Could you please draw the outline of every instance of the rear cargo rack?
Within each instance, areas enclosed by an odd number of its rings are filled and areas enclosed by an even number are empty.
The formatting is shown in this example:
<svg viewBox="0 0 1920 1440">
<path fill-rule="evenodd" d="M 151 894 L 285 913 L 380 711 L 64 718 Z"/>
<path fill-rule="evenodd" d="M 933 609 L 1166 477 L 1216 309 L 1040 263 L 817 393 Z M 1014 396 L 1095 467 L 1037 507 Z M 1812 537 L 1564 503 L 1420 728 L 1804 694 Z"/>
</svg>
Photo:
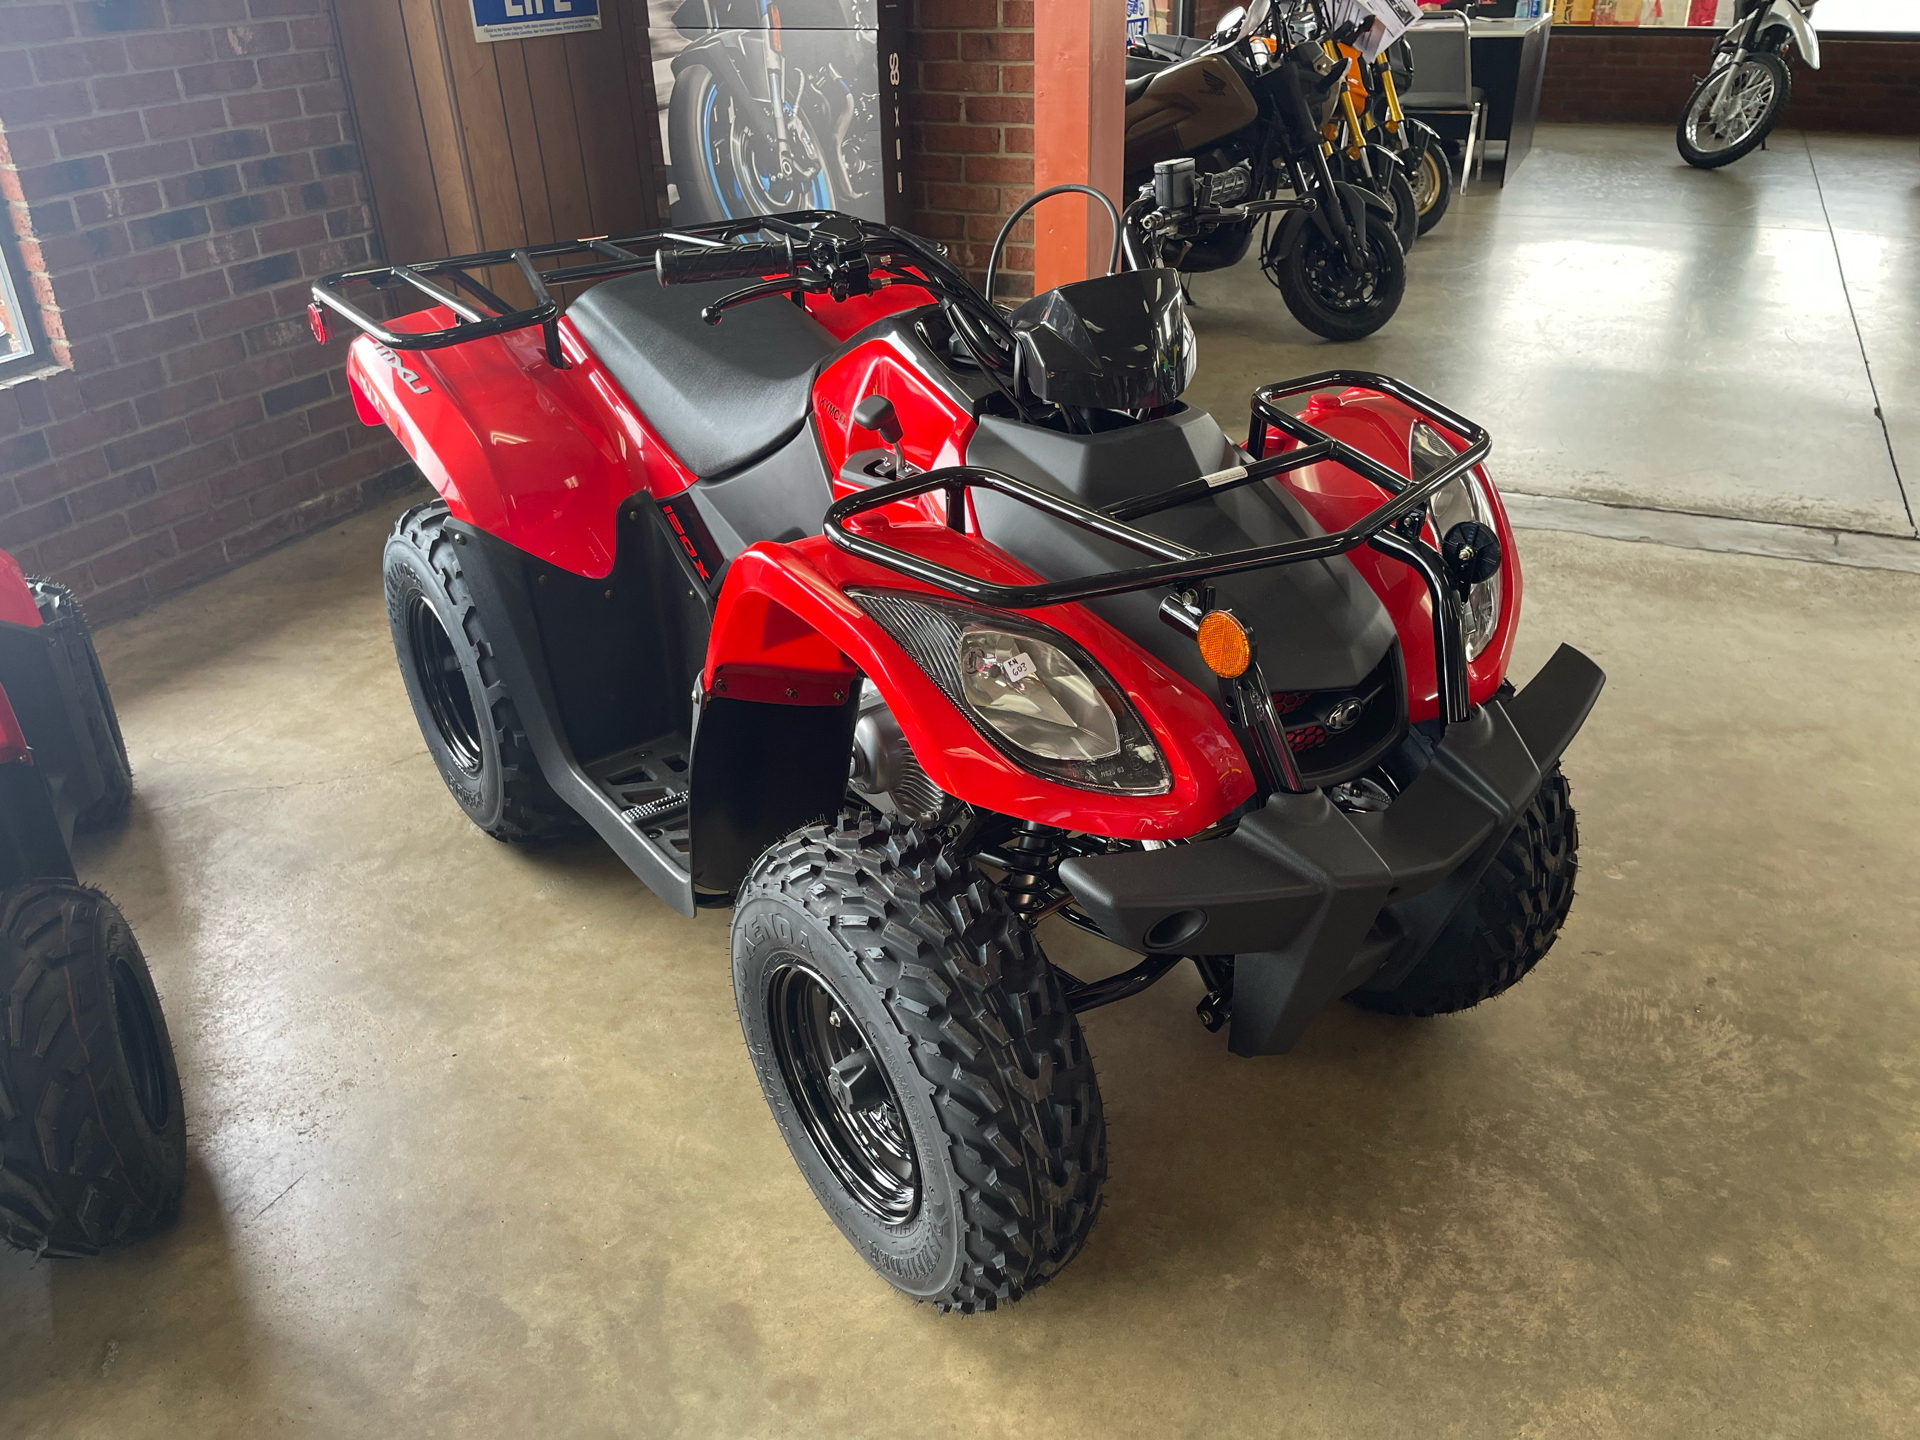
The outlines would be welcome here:
<svg viewBox="0 0 1920 1440">
<path fill-rule="evenodd" d="M 1449 724 L 1464 721 L 1470 712 L 1462 604 L 1440 552 L 1397 524 L 1421 509 L 1437 490 L 1479 465 L 1491 450 L 1485 429 L 1401 381 L 1366 371 L 1336 370 L 1257 388 L 1252 398 L 1251 461 L 1097 511 L 998 471 L 974 466 L 944 467 L 854 493 L 830 505 L 823 524 L 828 539 L 843 550 L 974 603 L 1010 610 L 1029 610 L 1163 586 L 1177 591 L 1162 608 L 1163 619 L 1188 630 L 1200 616 L 1177 592 L 1217 577 L 1341 555 L 1365 545 L 1411 566 L 1423 578 L 1432 601 L 1436 669 L 1442 716 Z M 1011 586 L 980 579 L 899 548 L 849 526 L 857 516 L 938 490 L 945 493 L 950 526 L 965 529 L 968 491 L 977 488 L 1002 494 L 1070 524 L 1156 558 L 1148 564 L 1065 580 Z M 1199 552 L 1125 523 L 1209 495 L 1322 462 L 1334 461 L 1382 488 L 1389 498 L 1343 531 L 1218 554 Z M 1279 407 L 1278 401 L 1305 393 L 1348 387 L 1370 390 L 1397 400 L 1467 444 L 1454 460 L 1416 482 Z M 1270 457 L 1264 453 L 1268 425 L 1299 443 Z M 1283 786 L 1293 768 L 1283 740 L 1273 762 Z M 1270 696 L 1259 702 L 1271 717 Z"/>
<path fill-rule="evenodd" d="M 730 238 L 765 230 L 769 216 L 687 227 L 644 231 L 616 237 L 600 236 L 323 275 L 312 287 L 313 303 L 331 310 L 380 343 L 394 350 L 432 350 L 538 326 L 544 330 L 548 361 L 557 368 L 567 367 L 558 338 L 559 306 L 550 287 L 600 280 L 654 267 L 654 252 L 665 246 L 723 248 Z M 361 287 L 384 290 L 404 285 L 454 314 L 454 324 L 427 330 L 399 330 L 369 314 L 347 296 Z M 470 272 L 514 265 L 535 299 L 531 306 L 514 306 Z M 809 210 L 777 218 L 793 226 L 821 219 L 835 212 Z M 535 262 L 590 256 L 585 262 L 542 270 Z"/>
</svg>

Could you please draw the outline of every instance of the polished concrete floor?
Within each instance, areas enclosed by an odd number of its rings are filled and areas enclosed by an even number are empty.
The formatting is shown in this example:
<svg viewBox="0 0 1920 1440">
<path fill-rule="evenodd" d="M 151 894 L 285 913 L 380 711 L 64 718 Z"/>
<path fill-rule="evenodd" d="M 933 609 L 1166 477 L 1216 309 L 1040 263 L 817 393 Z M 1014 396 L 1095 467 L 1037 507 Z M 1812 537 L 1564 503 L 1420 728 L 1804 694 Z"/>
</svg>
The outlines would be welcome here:
<svg viewBox="0 0 1920 1440">
<path fill-rule="evenodd" d="M 732 1011 L 724 915 L 672 915 L 594 842 L 516 851 L 473 831 L 438 783 L 394 670 L 378 583 L 384 515 L 362 516 L 102 633 L 140 785 L 128 828 L 81 851 L 82 869 L 118 897 L 150 954 L 181 1056 L 193 1156 L 179 1229 L 113 1258 L 58 1265 L 0 1254 L 0 1435 L 1488 1435 L 1912 1435 L 1920 1418 L 1920 891 L 1920 577 L 1530 531 L 1519 678 L 1569 640 L 1607 667 L 1610 688 L 1567 760 L 1584 839 L 1579 900 L 1554 954 L 1509 996 L 1455 1019 L 1404 1023 L 1335 1006 L 1289 1058 L 1237 1061 L 1193 1019 L 1191 975 L 1087 1018 L 1113 1132 L 1108 1205 L 1085 1253 L 1052 1285 L 996 1316 L 947 1319 L 897 1298 L 838 1237 L 792 1166 L 753 1081 Z M 1071 931 L 1046 938 L 1076 971 L 1120 961 Z M 1703 406 L 1689 424 L 1740 427 Z"/>
<path fill-rule="evenodd" d="M 1233 271 L 1197 277 L 1193 285 L 1202 353 L 1199 401 L 1244 428 L 1247 395 L 1256 383 L 1339 366 L 1387 371 L 1425 389 L 1490 428 L 1495 476 L 1509 491 L 1697 514 L 1912 537 L 1920 469 L 1920 155 L 1912 138 L 1779 133 L 1768 148 L 1719 171 L 1694 171 L 1678 159 L 1670 127 L 1545 126 L 1507 187 L 1472 186 L 1410 254 L 1408 293 L 1396 318 L 1368 341 L 1342 346 L 1319 341 L 1292 320 L 1251 257 Z"/>
</svg>

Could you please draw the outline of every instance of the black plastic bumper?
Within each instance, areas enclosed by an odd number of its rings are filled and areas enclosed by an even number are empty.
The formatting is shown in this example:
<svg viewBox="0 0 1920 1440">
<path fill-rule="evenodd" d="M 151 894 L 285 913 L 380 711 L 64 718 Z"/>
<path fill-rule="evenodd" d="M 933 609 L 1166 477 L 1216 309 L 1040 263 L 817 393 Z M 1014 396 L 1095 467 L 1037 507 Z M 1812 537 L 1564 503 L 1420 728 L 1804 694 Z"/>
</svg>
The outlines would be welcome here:
<svg viewBox="0 0 1920 1440">
<path fill-rule="evenodd" d="M 1230 1047 L 1238 1055 L 1276 1054 L 1290 1049 L 1320 1008 L 1363 983 L 1388 988 L 1411 970 L 1470 891 L 1592 708 L 1605 681 L 1601 670 L 1581 652 L 1563 645 L 1523 691 L 1479 707 L 1467 721 L 1449 727 L 1430 764 L 1383 812 L 1343 813 L 1321 794 L 1277 795 L 1223 839 L 1150 851 L 1077 858 L 1062 865 L 1060 875 L 1079 906 L 1109 939 L 1133 951 L 1236 956 Z"/>
</svg>

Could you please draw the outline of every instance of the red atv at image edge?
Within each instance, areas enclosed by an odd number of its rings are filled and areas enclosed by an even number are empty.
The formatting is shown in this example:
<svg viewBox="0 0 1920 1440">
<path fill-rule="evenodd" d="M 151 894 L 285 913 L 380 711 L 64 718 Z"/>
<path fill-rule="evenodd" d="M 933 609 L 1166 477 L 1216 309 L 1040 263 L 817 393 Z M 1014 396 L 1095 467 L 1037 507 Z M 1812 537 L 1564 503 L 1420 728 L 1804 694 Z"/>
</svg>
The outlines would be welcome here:
<svg viewBox="0 0 1920 1440">
<path fill-rule="evenodd" d="M 77 883 L 69 846 L 75 831 L 100 831 L 122 820 L 132 795 L 132 776 L 115 711 L 84 616 L 70 591 L 55 582 L 26 579 L 13 557 L 0 550 L 0 1240 L 49 1258 L 90 1256 L 165 1229 L 178 1214 L 185 1171 L 186 1135 L 180 1085 L 168 1031 L 144 956 L 118 908 L 99 890 Z"/>
<path fill-rule="evenodd" d="M 1257 389 L 1245 448 L 1178 397 L 1195 372 L 1195 339 L 1162 247 L 1219 216 L 1163 207 L 1145 190 L 1124 215 L 1126 264 L 1005 310 L 984 297 L 931 241 L 835 212 L 812 212 L 369 269 L 324 278 L 309 315 L 321 340 L 334 313 L 358 326 L 347 373 L 361 419 L 390 427 L 442 498 L 405 513 L 385 548 L 385 593 L 402 676 L 430 751 L 452 795 L 488 835 L 528 843 L 590 827 L 681 913 L 730 905 L 734 993 L 752 1064 L 791 1153 L 842 1234 L 890 1284 L 944 1309 L 989 1310 L 1047 1281 L 1080 1250 L 1098 1211 L 1107 1164 L 1102 1104 L 1078 1014 L 1142 990 L 1187 960 L 1206 986 L 1198 1014 L 1240 1056 L 1284 1053 L 1332 999 L 1405 1016 L 1462 1010 L 1516 983 L 1550 947 L 1572 900 L 1578 834 L 1557 760 L 1599 696 L 1601 671 L 1564 645 L 1521 692 L 1505 681 L 1522 596 L 1511 528 L 1485 468 L 1486 432 L 1413 388 L 1375 374 L 1335 371 Z M 1086 983 L 1047 961 L 1035 932 L 1051 916 L 1142 957 L 1124 973 Z M 381 320 L 367 308 L 381 296 L 428 308 Z"/>
</svg>

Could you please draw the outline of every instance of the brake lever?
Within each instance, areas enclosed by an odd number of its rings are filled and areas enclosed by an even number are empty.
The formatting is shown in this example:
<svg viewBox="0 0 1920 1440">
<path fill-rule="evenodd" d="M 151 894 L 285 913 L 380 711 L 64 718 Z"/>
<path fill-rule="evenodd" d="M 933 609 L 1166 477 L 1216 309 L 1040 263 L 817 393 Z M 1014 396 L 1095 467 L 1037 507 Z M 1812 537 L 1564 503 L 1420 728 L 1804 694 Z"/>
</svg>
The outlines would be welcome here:
<svg viewBox="0 0 1920 1440">
<path fill-rule="evenodd" d="M 703 308 L 700 313 L 703 321 L 709 325 L 717 325 L 723 317 L 723 312 L 738 305 L 776 294 L 791 294 L 797 290 L 803 291 L 808 287 L 805 279 L 797 274 L 782 280 L 759 282 L 731 293 Z"/>
</svg>

